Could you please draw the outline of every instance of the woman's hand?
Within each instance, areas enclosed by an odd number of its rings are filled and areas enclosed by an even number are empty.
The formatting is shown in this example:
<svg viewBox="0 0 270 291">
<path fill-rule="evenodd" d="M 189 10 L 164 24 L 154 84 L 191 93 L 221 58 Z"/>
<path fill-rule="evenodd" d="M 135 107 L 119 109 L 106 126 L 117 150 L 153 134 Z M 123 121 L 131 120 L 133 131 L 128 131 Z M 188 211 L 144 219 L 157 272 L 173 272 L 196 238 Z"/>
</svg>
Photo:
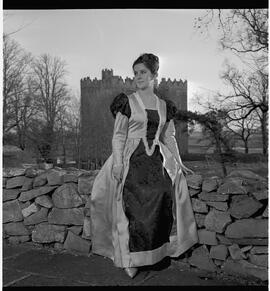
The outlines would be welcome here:
<svg viewBox="0 0 270 291">
<path fill-rule="evenodd" d="M 122 181 L 123 171 L 123 164 L 117 164 L 119 165 L 114 165 L 112 170 L 113 174 L 113 175 L 116 179 L 119 183 L 120 182 Z"/>
<path fill-rule="evenodd" d="M 178 162 L 177 164 L 178 170 L 178 172 L 180 168 L 181 169 L 184 175 L 193 174 L 191 175 L 195 174 L 192 170 L 188 168 L 184 165 L 183 164 L 183 163 Z"/>
</svg>

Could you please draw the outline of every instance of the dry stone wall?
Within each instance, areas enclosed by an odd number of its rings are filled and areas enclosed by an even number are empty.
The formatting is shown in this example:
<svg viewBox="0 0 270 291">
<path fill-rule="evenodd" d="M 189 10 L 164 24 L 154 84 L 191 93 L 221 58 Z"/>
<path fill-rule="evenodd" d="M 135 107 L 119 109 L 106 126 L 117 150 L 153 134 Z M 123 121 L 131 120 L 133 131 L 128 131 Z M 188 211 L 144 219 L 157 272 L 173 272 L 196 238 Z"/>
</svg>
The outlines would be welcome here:
<svg viewBox="0 0 270 291">
<path fill-rule="evenodd" d="M 178 262 L 193 268 L 197 268 L 209 272 L 220 272 L 259 279 L 265 281 L 268 277 L 268 185 L 265 179 L 248 170 L 232 171 L 225 179 L 214 177 L 204 179 L 199 175 L 186 176 L 198 231 L 199 242 L 179 258 Z M 3 189 L 2 193 L 3 205 L 3 238 L 14 244 L 26 242 L 32 242 L 40 245 L 80 252 L 87 254 L 91 252 L 90 208 L 87 202 L 91 194 L 93 183 L 99 171 L 88 171 L 71 168 L 67 169 L 55 168 L 47 170 L 41 170 L 33 167 L 26 169 L 20 169 L 12 168 L 3 170 Z"/>
<path fill-rule="evenodd" d="M 194 175 L 187 177 L 188 184 L 196 222 L 198 229 L 199 243 L 193 247 L 188 258 L 182 260 L 190 265 L 207 271 L 215 272 L 223 272 L 232 275 L 237 275 L 247 277 L 253 277 L 264 281 L 268 279 L 268 188 L 268 182 L 263 178 L 248 170 L 232 171 L 226 178 L 222 179 L 214 177 L 204 179 L 199 175 Z"/>
<path fill-rule="evenodd" d="M 74 250 L 84 253 L 89 253 L 91 248 L 89 209 L 84 208 L 87 202 L 92 189 L 93 183 L 98 171 L 87 171 L 74 169 L 64 170 L 57 168 L 46 170 L 41 170 L 33 168 L 26 169 L 4 169 L 3 174 L 3 237 L 11 243 L 20 243 L 30 241 L 40 244 L 54 247 L 60 249 Z"/>
</svg>

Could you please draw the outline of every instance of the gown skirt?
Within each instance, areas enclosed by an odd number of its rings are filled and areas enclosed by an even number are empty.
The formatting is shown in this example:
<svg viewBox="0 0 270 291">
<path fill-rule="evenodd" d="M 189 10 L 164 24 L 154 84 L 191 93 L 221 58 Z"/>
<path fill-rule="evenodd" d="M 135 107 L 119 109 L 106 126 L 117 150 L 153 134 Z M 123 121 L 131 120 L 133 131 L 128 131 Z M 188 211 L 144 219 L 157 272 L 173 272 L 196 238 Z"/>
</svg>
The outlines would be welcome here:
<svg viewBox="0 0 270 291">
<path fill-rule="evenodd" d="M 164 155 L 160 148 L 161 144 L 156 144 L 153 154 L 149 156 L 146 152 L 143 138 L 139 140 L 127 140 L 127 144 L 124 150 L 124 162 L 126 166 L 123 178 L 123 183 L 118 183 L 112 174 L 113 162 L 113 153 L 107 160 L 96 177 L 89 202 L 91 213 L 92 252 L 112 259 L 116 267 L 134 267 L 155 264 L 167 256 L 174 257 L 178 256 L 192 246 L 198 240 L 195 221 L 184 174 L 177 174 L 174 184 L 164 165 L 169 160 L 163 161 Z M 158 110 L 146 109 L 147 116 L 146 141 L 151 148 L 160 123 Z"/>
<path fill-rule="evenodd" d="M 172 182 L 166 170 L 163 166 L 163 157 L 157 144 L 151 157 L 147 155 L 142 138 L 139 144 L 131 156 L 128 171 L 123 189 L 123 206 L 125 214 L 129 222 L 128 228 L 129 232 L 129 248 L 130 252 L 137 252 L 153 250 L 158 248 L 169 241 L 170 234 L 172 229 L 173 221 L 173 189 Z M 159 118 L 157 110 L 147 110 L 148 121 L 147 128 L 147 142 L 151 147 L 159 122 Z"/>
</svg>

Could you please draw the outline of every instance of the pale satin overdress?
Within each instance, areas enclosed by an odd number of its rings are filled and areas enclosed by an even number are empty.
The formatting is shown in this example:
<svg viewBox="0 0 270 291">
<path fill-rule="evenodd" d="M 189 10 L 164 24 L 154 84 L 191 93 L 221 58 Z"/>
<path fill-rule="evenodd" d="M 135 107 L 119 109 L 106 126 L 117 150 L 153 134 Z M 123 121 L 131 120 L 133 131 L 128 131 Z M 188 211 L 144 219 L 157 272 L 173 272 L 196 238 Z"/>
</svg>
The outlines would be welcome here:
<svg viewBox="0 0 270 291">
<path fill-rule="evenodd" d="M 129 251 L 129 243 L 128 220 L 124 212 L 122 195 L 125 181 L 129 168 L 129 161 L 132 154 L 137 147 L 140 141 L 146 135 L 147 117 L 143 103 L 136 92 L 128 97 L 131 114 L 130 118 L 118 112 L 116 116 L 113 135 L 112 145 L 113 151 L 110 157 L 106 161 L 95 180 L 89 202 L 91 211 L 92 252 L 112 259 L 117 267 L 133 267 L 153 264 L 159 261 L 166 256 L 177 257 L 187 250 L 198 241 L 197 230 L 186 181 L 185 177 L 181 170 L 177 171 L 177 163 L 171 151 L 175 151 L 177 145 L 174 137 L 175 133 L 174 121 L 172 119 L 165 128 L 166 118 L 166 104 L 164 100 L 157 98 L 157 106 L 159 117 L 159 124 L 156 136 L 156 144 L 159 145 L 160 151 L 163 157 L 163 165 L 166 169 L 171 179 L 174 186 L 174 219 L 176 219 L 177 235 L 172 235 L 169 242 L 156 249 L 148 251 L 132 252 Z M 113 165 L 117 165 L 123 163 L 123 174 L 122 181 L 118 182 L 114 177 L 112 173 Z"/>
</svg>

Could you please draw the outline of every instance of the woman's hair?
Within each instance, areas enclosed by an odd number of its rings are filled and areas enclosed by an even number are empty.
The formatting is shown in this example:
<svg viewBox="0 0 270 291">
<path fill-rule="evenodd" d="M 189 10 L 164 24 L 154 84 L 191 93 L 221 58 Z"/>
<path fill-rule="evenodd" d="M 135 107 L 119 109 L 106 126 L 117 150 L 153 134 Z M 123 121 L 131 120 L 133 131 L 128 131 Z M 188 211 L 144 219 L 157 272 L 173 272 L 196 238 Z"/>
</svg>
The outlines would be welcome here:
<svg viewBox="0 0 270 291">
<path fill-rule="evenodd" d="M 151 72 L 153 75 L 157 74 L 159 67 L 159 58 L 153 54 L 149 53 L 146 53 L 142 54 L 137 58 L 133 64 L 132 68 L 134 69 L 134 66 L 137 64 L 143 63 Z"/>
</svg>

